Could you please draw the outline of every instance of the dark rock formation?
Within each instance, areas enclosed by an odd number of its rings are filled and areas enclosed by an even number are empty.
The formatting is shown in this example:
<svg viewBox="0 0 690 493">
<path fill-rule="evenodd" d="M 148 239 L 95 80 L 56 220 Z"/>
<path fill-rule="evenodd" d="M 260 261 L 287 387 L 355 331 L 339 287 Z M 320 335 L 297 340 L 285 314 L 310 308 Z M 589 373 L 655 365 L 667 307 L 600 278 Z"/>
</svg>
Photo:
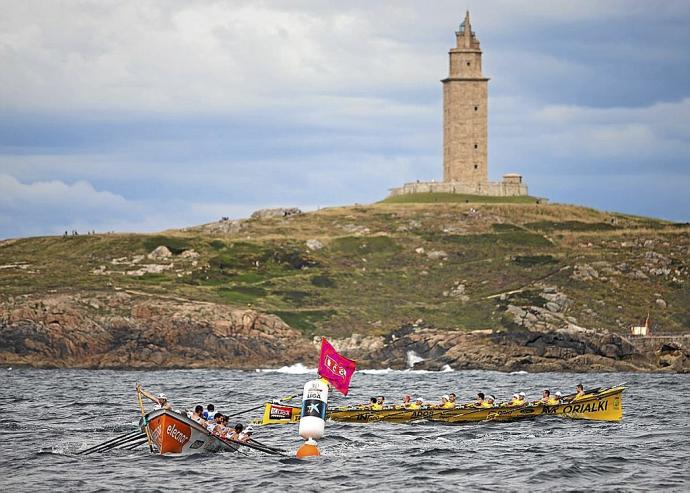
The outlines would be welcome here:
<svg viewBox="0 0 690 493">
<path fill-rule="evenodd" d="M 116 297 L 104 300 L 74 298 L 65 296 L 24 301 L 13 306 L 4 305 L 0 318 L 0 363 L 42 367 L 119 368 L 187 367 L 192 368 L 215 367 L 244 368 L 270 367 L 317 360 L 317 352 L 313 345 L 275 316 L 260 314 L 252 310 L 234 310 L 224 306 L 206 303 L 175 302 L 166 300 L 142 301 L 121 293 Z"/>
<path fill-rule="evenodd" d="M 318 345 L 308 340 L 277 317 L 252 310 L 239 310 L 216 304 L 157 298 L 143 298 L 120 291 L 103 297 L 56 296 L 37 299 L 21 298 L 0 304 L 0 364 L 47 367 L 102 368 L 242 368 L 277 367 L 301 362 L 314 367 L 318 357 Z M 438 370 L 449 364 L 453 369 L 484 369 L 504 371 L 651 371 L 690 372 L 690 337 L 629 339 L 613 333 L 583 329 L 574 325 L 536 330 L 521 327 L 510 331 L 450 331 L 411 323 L 385 336 L 353 336 L 332 341 L 337 349 L 358 361 L 359 368 L 408 368 L 411 353 L 424 359 L 413 368 Z"/>
<path fill-rule="evenodd" d="M 448 364 L 455 369 L 486 369 L 504 371 L 573 371 L 582 372 L 605 371 L 664 371 L 685 372 L 690 371 L 690 351 L 687 344 L 662 342 L 645 347 L 613 333 L 576 329 L 563 329 L 544 331 L 493 331 L 457 332 L 408 325 L 385 337 L 362 337 L 355 335 L 347 339 L 335 341 L 336 347 L 357 360 L 360 367 L 388 367 L 402 369 L 408 367 L 408 352 L 412 351 L 425 361 L 415 364 L 414 368 L 437 370 Z"/>
</svg>

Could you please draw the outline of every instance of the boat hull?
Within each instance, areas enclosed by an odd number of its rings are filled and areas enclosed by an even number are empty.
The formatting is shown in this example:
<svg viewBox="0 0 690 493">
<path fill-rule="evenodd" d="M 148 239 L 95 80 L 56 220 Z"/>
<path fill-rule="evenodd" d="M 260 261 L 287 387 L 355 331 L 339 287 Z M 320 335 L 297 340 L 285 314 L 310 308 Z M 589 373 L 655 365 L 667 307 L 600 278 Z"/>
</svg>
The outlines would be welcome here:
<svg viewBox="0 0 690 493">
<path fill-rule="evenodd" d="M 375 411 L 363 408 L 359 409 L 354 408 L 329 410 L 328 418 L 334 421 L 347 422 L 376 422 L 380 421 L 406 423 L 423 420 L 434 422 L 449 423 L 475 422 L 486 421 L 506 421 L 530 418 L 544 415 L 578 419 L 605 421 L 620 421 L 622 417 L 622 397 L 623 387 L 617 387 L 599 392 L 577 401 L 554 405 L 535 404 L 516 407 L 503 406 L 488 408 L 467 408 L 443 409 L 428 407 L 413 410 L 409 409 L 385 409 Z"/>
<path fill-rule="evenodd" d="M 156 410 L 143 417 L 141 425 L 142 431 L 146 431 L 144 426 L 148 427 L 154 451 L 162 455 L 188 455 L 200 453 L 207 453 L 237 450 L 238 446 L 224 441 L 208 432 L 204 427 L 183 415 L 167 410 Z"/>
</svg>

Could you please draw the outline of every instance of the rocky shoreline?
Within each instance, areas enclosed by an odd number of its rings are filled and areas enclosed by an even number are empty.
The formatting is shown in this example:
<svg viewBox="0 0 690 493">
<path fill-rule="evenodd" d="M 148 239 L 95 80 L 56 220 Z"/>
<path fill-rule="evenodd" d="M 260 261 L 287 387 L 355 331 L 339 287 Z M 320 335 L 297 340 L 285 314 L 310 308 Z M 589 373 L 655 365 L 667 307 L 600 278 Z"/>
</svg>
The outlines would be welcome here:
<svg viewBox="0 0 690 493">
<path fill-rule="evenodd" d="M 121 291 L 112 295 L 56 295 L 49 297 L 12 299 L 0 304 L 0 364 L 45 368 L 117 368 L 140 369 L 163 368 L 228 368 L 247 369 L 277 367 L 299 363 L 314 366 L 318 353 L 318 338 L 310 340 L 275 316 L 211 303 L 151 297 Z M 565 301 L 557 293 L 553 293 L 554 305 L 551 310 L 508 305 L 505 312 L 515 320 L 514 329 L 470 331 L 444 330 L 427 326 L 422 322 L 406 325 L 385 336 L 353 336 L 332 340 L 335 347 L 346 355 L 357 360 L 359 368 L 409 368 L 412 354 L 415 369 L 440 370 L 447 365 L 455 370 L 470 369 L 541 372 L 558 371 L 591 372 L 621 371 L 660 372 L 690 372 L 690 335 L 670 337 L 632 339 L 613 333 L 582 328 L 560 315 L 556 306 Z"/>
</svg>

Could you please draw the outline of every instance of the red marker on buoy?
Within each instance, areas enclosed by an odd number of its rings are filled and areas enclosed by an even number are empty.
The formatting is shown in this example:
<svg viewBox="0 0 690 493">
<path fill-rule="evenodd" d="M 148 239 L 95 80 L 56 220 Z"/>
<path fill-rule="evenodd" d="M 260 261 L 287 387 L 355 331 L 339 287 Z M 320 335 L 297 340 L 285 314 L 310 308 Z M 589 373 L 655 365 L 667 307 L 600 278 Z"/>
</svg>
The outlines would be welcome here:
<svg viewBox="0 0 690 493">
<path fill-rule="evenodd" d="M 320 456 L 320 452 L 317 446 L 317 442 L 313 439 L 309 439 L 299 447 L 296 453 L 296 458 L 302 458 Z"/>
</svg>

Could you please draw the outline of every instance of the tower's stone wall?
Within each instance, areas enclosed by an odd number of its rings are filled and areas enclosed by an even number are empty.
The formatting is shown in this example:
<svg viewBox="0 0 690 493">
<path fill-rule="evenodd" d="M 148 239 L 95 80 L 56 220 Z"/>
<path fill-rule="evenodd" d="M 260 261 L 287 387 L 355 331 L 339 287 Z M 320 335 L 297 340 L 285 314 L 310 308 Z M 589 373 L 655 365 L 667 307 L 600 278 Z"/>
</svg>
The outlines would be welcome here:
<svg viewBox="0 0 690 493">
<path fill-rule="evenodd" d="M 447 79 L 443 85 L 444 106 L 444 181 L 449 182 L 458 181 L 469 185 L 478 186 L 488 181 L 487 150 L 487 80 L 459 79 Z"/>
</svg>

